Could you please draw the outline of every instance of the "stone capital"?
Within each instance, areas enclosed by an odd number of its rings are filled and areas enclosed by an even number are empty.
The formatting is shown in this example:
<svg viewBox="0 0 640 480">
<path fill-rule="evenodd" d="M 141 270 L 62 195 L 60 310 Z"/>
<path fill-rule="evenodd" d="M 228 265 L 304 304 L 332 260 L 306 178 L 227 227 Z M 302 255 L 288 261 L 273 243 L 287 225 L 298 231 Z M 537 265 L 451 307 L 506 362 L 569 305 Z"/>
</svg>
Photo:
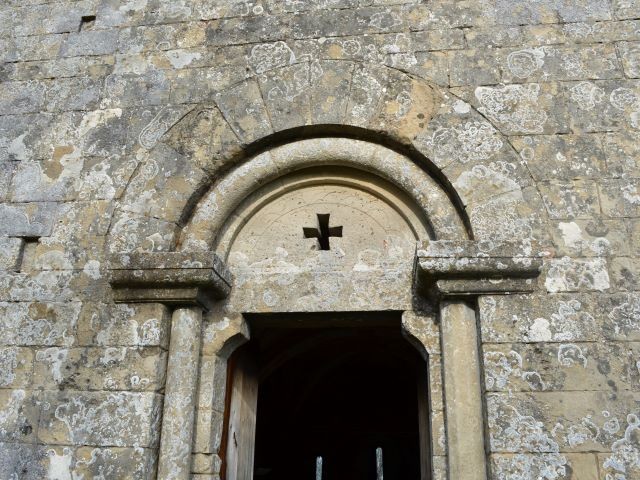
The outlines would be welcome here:
<svg viewBox="0 0 640 480">
<path fill-rule="evenodd" d="M 528 243 L 457 241 L 442 240 L 444 241 L 425 241 L 417 251 L 417 270 L 418 290 L 433 298 L 443 298 L 489 294 L 505 294 L 531 292 L 537 288 L 537 280 L 543 264 L 542 256 L 534 253 L 534 246 Z"/>
<path fill-rule="evenodd" d="M 161 303 L 178 306 L 198 305 L 208 309 L 212 301 L 224 298 L 229 294 L 232 283 L 232 276 L 223 262 L 212 252 L 197 252 L 193 253 L 177 252 L 164 252 L 142 253 L 117 253 L 109 258 L 109 280 L 114 292 L 114 300 L 118 303 Z"/>
</svg>

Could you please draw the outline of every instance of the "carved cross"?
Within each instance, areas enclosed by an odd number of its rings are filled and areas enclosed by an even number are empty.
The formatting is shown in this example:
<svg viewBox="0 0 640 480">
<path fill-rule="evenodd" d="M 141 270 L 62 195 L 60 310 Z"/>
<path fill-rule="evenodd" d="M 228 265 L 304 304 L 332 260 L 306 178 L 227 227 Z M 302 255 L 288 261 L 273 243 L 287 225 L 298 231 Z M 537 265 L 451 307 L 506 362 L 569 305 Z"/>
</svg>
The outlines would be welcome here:
<svg viewBox="0 0 640 480">
<path fill-rule="evenodd" d="M 330 250 L 330 237 L 342 237 L 342 226 L 334 227 L 329 227 L 329 222 L 330 214 L 317 214 L 318 220 L 318 228 L 303 227 L 303 230 L 305 238 L 317 238 L 321 250 Z"/>
</svg>

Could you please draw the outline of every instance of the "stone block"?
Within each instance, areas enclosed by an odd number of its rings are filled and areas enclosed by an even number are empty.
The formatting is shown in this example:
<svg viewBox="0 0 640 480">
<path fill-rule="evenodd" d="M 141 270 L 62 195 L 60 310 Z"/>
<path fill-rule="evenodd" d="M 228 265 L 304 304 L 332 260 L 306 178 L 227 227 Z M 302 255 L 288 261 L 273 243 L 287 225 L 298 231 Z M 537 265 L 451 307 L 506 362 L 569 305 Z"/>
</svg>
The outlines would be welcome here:
<svg viewBox="0 0 640 480">
<path fill-rule="evenodd" d="M 102 81 L 91 78 L 64 78 L 62 79 L 56 79 L 51 85 L 47 92 L 47 111 L 88 110 L 93 110 L 98 108 L 98 103 L 101 97 L 102 91 Z"/>
<path fill-rule="evenodd" d="M 216 95 L 216 104 L 237 136 L 245 143 L 249 143 L 262 137 L 269 135 L 272 131 L 271 121 L 268 116 L 267 110 L 258 83 L 254 80 L 249 80 Z"/>
<path fill-rule="evenodd" d="M 75 33 L 70 33 L 61 47 L 60 54 L 63 57 L 70 57 L 88 55 L 107 55 L 115 52 L 117 47 L 118 39 L 118 30 L 94 30 L 82 31 Z"/>
<path fill-rule="evenodd" d="M 352 125 L 364 127 L 368 124 L 370 119 L 375 113 L 387 81 L 388 69 L 362 65 L 356 65 L 353 73 L 349 95 L 349 101 L 347 107 L 345 123 Z"/>
<path fill-rule="evenodd" d="M 311 106 L 310 93 L 311 88 L 321 77 L 323 73 L 318 62 L 304 62 L 281 68 L 269 70 L 259 77 L 260 87 L 269 118 L 275 131 L 280 131 L 295 127 L 309 124 L 311 119 L 310 106 Z"/>
<path fill-rule="evenodd" d="M 141 74 L 133 73 L 114 73 L 105 78 L 104 82 L 103 97 L 101 106 L 111 108 L 117 108 L 137 106 L 158 105 L 164 105 L 169 102 L 170 96 L 171 83 L 166 72 L 162 70 L 154 69 L 150 69 Z"/>
<path fill-rule="evenodd" d="M 453 89 L 454 93 L 458 93 L 466 100 L 470 102 L 498 128 L 503 133 L 507 135 L 564 133 L 569 131 L 569 118 L 565 103 L 560 94 L 563 85 L 555 83 L 529 83 L 498 86 L 482 86 L 470 89 L 466 87 L 462 90 Z"/>
<path fill-rule="evenodd" d="M 218 356 L 205 356 L 203 355 L 200 360 L 200 368 L 199 395 L 197 408 L 203 410 L 211 410 L 224 411 L 227 376 L 227 360 Z"/>
<path fill-rule="evenodd" d="M 128 188 L 123 200 L 123 208 L 138 215 L 157 218 L 178 223 L 192 197 L 194 191 L 199 191 L 207 182 L 209 178 L 206 173 L 195 165 L 192 160 L 179 154 L 165 145 L 160 144 L 155 148 L 153 158 L 149 158 L 132 177 Z M 145 192 L 154 190 L 161 194 L 151 196 L 145 195 Z"/>
<path fill-rule="evenodd" d="M 220 447 L 223 433 L 224 415 L 218 411 L 210 410 L 201 410 L 196 410 L 195 430 L 193 444 L 193 452 L 207 454 L 217 453 Z"/>
<path fill-rule="evenodd" d="M 453 163 L 464 165 L 490 164 L 494 159 L 503 156 L 508 156 L 508 145 L 503 139 L 497 129 L 479 114 L 467 103 L 460 100 L 448 99 L 446 105 L 442 105 L 437 115 L 433 118 L 424 132 L 416 137 L 414 143 L 421 151 L 425 153 L 436 166 L 443 170 Z"/>
<path fill-rule="evenodd" d="M 415 51 L 433 51 L 457 49 L 462 49 L 465 45 L 465 34 L 461 29 L 426 30 L 412 33 L 410 38 L 414 47 Z"/>
<path fill-rule="evenodd" d="M 635 416 L 631 415 L 628 420 L 624 438 L 614 444 L 612 453 L 601 453 L 597 454 L 599 469 L 601 473 L 600 480 L 607 480 L 616 476 L 630 478 L 640 475 L 640 466 L 637 461 L 639 452 L 634 439 L 640 427 Z"/>
<path fill-rule="evenodd" d="M 611 260 L 611 271 L 612 283 L 617 289 L 625 291 L 636 291 L 640 289 L 640 259 L 625 257 L 617 257 Z"/>
<path fill-rule="evenodd" d="M 272 16 L 251 16 L 219 19 L 208 22 L 206 33 L 206 44 L 213 46 L 223 46 L 251 43 L 259 43 L 279 40 L 283 37 L 283 33 L 289 31 L 288 18 L 280 16 Z"/>
<path fill-rule="evenodd" d="M 611 176 L 618 177 L 626 176 L 637 177 L 640 173 L 640 133 L 633 131 L 619 131 L 605 134 L 602 139 L 603 147 L 606 159 L 607 170 Z"/>
<path fill-rule="evenodd" d="M 503 393 L 487 394 L 487 408 L 491 451 L 503 453 L 547 453 L 570 452 L 580 453 L 599 452 L 610 452 L 613 443 L 625 440 L 625 432 L 629 423 L 638 427 L 636 413 L 640 400 L 638 392 L 548 392 L 507 394 Z"/>
<path fill-rule="evenodd" d="M 390 53 L 386 56 L 384 63 L 390 67 L 404 71 L 438 85 L 449 86 L 449 69 L 450 57 L 454 53 L 439 51 L 417 51 L 419 52 L 402 53 L 398 54 Z"/>
<path fill-rule="evenodd" d="M 498 241 L 507 242 L 517 238 L 529 238 L 543 243 L 547 235 L 543 207 L 541 203 L 539 191 L 533 186 L 499 195 L 465 206 L 473 226 L 475 239 L 482 241 Z"/>
<path fill-rule="evenodd" d="M 76 302 L 58 303 L 31 302 L 0 302 L 0 345 L 23 345 L 27 346 L 44 345 L 69 345 L 73 343 L 82 303 Z"/>
<path fill-rule="evenodd" d="M 433 457 L 438 456 L 446 455 L 447 438 L 446 437 L 446 425 L 445 416 L 443 411 L 431 411 L 430 414 L 431 426 L 430 426 L 432 453 Z"/>
<path fill-rule="evenodd" d="M 138 251 L 147 252 L 170 251 L 177 228 L 176 224 L 172 222 L 168 222 L 155 218 L 142 216 L 126 211 L 114 212 L 111 230 L 111 242 L 107 247 L 111 253 L 116 253 Z"/>
<path fill-rule="evenodd" d="M 640 257 L 640 220 L 636 219 L 622 219 L 621 222 L 628 226 L 628 235 L 627 239 L 629 243 L 629 255 L 633 256 Z"/>
<path fill-rule="evenodd" d="M 542 454 L 495 454 L 491 455 L 492 470 L 496 478 L 531 478 L 565 480 L 578 479 L 583 480 L 599 480 L 598 473 L 597 457 L 593 454 L 549 453 Z"/>
<path fill-rule="evenodd" d="M 592 219 L 572 220 L 553 222 L 551 233 L 555 253 L 559 256 L 581 257 L 602 256 L 609 257 L 619 255 L 625 256 L 631 253 L 633 236 L 629 236 L 628 222 L 623 220 L 608 220 L 595 215 Z"/>
<path fill-rule="evenodd" d="M 134 393 L 130 392 L 115 392 L 45 391 L 43 395 L 43 407 L 40 418 L 38 432 L 38 441 L 53 445 L 118 446 L 155 447 L 158 442 L 162 400 L 162 396 L 149 392 Z"/>
<path fill-rule="evenodd" d="M 402 316 L 402 325 L 405 332 L 420 344 L 415 346 L 419 351 L 422 347 L 426 353 L 431 355 L 440 353 L 440 330 L 439 325 L 436 320 L 435 314 L 428 312 L 405 311 Z"/>
<path fill-rule="evenodd" d="M 527 36 L 525 32 L 526 27 L 520 26 L 499 26 L 493 25 L 490 27 L 474 27 L 465 29 L 464 35 L 467 45 L 471 48 L 515 47 L 520 47 L 526 44 Z"/>
<path fill-rule="evenodd" d="M 159 303 L 110 305 L 89 302 L 84 304 L 78 322 L 77 340 L 79 345 L 96 345 L 104 347 L 128 346 L 135 347 L 148 347 L 159 346 L 165 349 L 168 348 L 170 320 L 170 313 L 167 307 Z"/>
<path fill-rule="evenodd" d="M 22 480 L 39 480 L 46 478 L 48 459 L 47 447 L 40 445 L 34 445 L 22 443 L 6 443 L 0 442 L 0 478 L 11 479 L 18 478 Z"/>
<path fill-rule="evenodd" d="M 187 157 L 193 158 L 196 164 L 205 171 L 212 175 L 220 169 L 228 166 L 230 161 L 240 150 L 237 137 L 221 113 L 216 107 L 212 106 L 192 111 L 189 115 L 170 130 L 164 138 L 164 142 L 179 153 Z"/>
<path fill-rule="evenodd" d="M 343 62 L 323 61 L 312 67 L 318 69 L 319 77 L 314 81 L 313 69 L 310 73 L 311 84 L 310 95 L 310 119 L 312 124 L 343 124 L 349 98 L 346 94 L 351 88 L 352 75 L 355 65 L 351 63 Z"/>
<path fill-rule="evenodd" d="M 625 75 L 628 78 L 640 78 L 640 42 L 620 42 L 618 46 L 621 57 Z"/>
<path fill-rule="evenodd" d="M 47 89 L 47 83 L 40 81 L 29 81 L 25 82 L 5 82 L 0 85 L 0 112 L 11 115 L 37 112 L 42 110 L 45 104 L 45 97 Z"/>
<path fill-rule="evenodd" d="M 596 178 L 604 174 L 605 168 L 604 160 L 605 154 L 598 135 L 534 135 L 521 137 L 511 137 L 510 142 L 519 153 L 535 180 L 562 180 L 566 181 L 578 178 Z"/>
<path fill-rule="evenodd" d="M 50 235 L 55 221 L 57 220 L 57 215 L 59 207 L 56 203 L 39 202 L 37 203 L 28 203 L 0 204 L 0 235 L 4 236 L 27 237 L 41 237 Z"/>
<path fill-rule="evenodd" d="M 483 344 L 485 384 L 488 391 L 562 391 L 597 390 L 604 391 L 637 390 L 640 384 L 635 358 L 640 350 L 640 344 L 636 343 L 577 343 L 531 344 Z"/>
<path fill-rule="evenodd" d="M 603 45 L 566 46 L 544 46 L 514 50 L 510 49 L 500 50 L 494 53 L 497 57 L 502 74 L 501 81 L 507 83 L 531 82 L 540 81 L 563 81 L 580 80 L 586 77 L 594 79 L 622 78 L 622 69 L 618 60 L 614 45 Z"/>
<path fill-rule="evenodd" d="M 635 19 L 640 17 L 640 1 L 636 0 L 614 0 L 612 3 L 613 11 L 616 18 L 620 19 L 624 19 L 628 18 Z"/>
<path fill-rule="evenodd" d="M 217 454 L 194 454 L 192 462 L 192 472 L 199 474 L 218 474 L 220 470 L 222 462 L 220 458 Z"/>
<path fill-rule="evenodd" d="M 604 258 L 581 259 L 573 259 L 566 256 L 559 259 L 552 259 L 545 263 L 545 271 L 546 275 L 543 273 L 545 288 L 551 293 L 585 291 L 606 291 L 610 289 L 611 283 L 607 267 L 607 262 Z"/>
<path fill-rule="evenodd" d="M 406 74 L 390 69 L 386 85 L 382 91 L 376 114 L 370 119 L 369 128 L 375 131 L 381 131 L 393 136 L 399 141 L 407 144 L 419 134 L 425 130 L 430 120 L 436 113 L 441 100 L 440 95 L 430 84 L 417 80 Z"/>
<path fill-rule="evenodd" d="M 0 160 L 0 202 L 8 199 L 9 195 L 10 185 L 11 181 L 17 162 L 9 161 L 4 161 Z M 1 151 L 3 150 L 1 145 L 2 141 L 0 139 L 0 158 L 2 158 L 6 152 Z M 0 129 L 2 128 L 0 125 Z"/>
<path fill-rule="evenodd" d="M 36 431 L 38 427 L 39 401 L 39 395 L 34 391 L 20 389 L 8 390 L 0 389 L 0 442 L 33 443 L 36 435 Z"/>
<path fill-rule="evenodd" d="M 79 135 L 83 152 L 86 156 L 109 157 L 116 157 L 125 153 L 130 145 L 128 141 L 128 134 L 130 131 L 130 120 L 122 109 L 118 108 L 108 108 L 106 109 L 96 110 L 82 114 L 77 121 L 77 125 L 72 126 L 72 128 L 77 128 Z M 135 115 L 139 112 L 131 112 Z"/>
<path fill-rule="evenodd" d="M 465 205 L 480 204 L 486 199 L 513 192 L 518 192 L 531 185 L 530 175 L 522 163 L 521 159 L 512 151 L 508 150 L 495 155 L 492 162 L 488 163 L 472 159 L 470 155 L 466 158 L 464 163 L 452 163 L 442 171 L 451 181 L 461 200 Z M 484 128 L 485 132 L 490 129 Z"/>
<path fill-rule="evenodd" d="M 9 270 L 16 271 L 19 267 L 21 259 L 24 240 L 22 238 L 10 237 L 0 237 L 0 271 L 5 270 Z"/>
<path fill-rule="evenodd" d="M 495 52 L 491 50 L 481 49 L 470 49 L 451 52 L 449 56 L 450 61 L 449 66 L 449 86 L 476 85 L 493 85 L 499 83 L 500 77 L 500 70 Z"/>
<path fill-rule="evenodd" d="M 32 382 L 33 364 L 33 349 L 22 347 L 0 347 L 0 388 L 29 388 Z"/>
<path fill-rule="evenodd" d="M 61 2 L 53 13 L 50 6 L 46 4 L 39 4 L 33 1 L 31 5 L 20 4 L 25 7 L 20 9 L 19 13 L 21 17 L 19 22 L 15 22 L 14 36 L 27 36 L 48 33 L 63 33 L 76 32 L 80 25 L 82 15 L 90 15 L 94 13 L 95 4 L 95 0 L 79 0 L 81 1 Z"/>
<path fill-rule="evenodd" d="M 640 217 L 640 180 L 632 178 L 621 178 L 619 179 L 603 179 L 600 183 L 600 196 L 603 213 L 610 217 Z"/>
<path fill-rule="evenodd" d="M 38 380 L 38 385 L 46 389 L 60 388 L 82 390 L 95 390 L 158 391 L 164 388 L 166 364 L 166 352 L 158 347 L 108 347 L 70 348 L 48 347 L 50 348 L 35 350 L 35 376 Z"/>
<path fill-rule="evenodd" d="M 167 77 L 171 85 L 170 102 L 176 104 L 212 103 L 217 93 L 247 78 L 248 74 L 240 69 L 236 69 L 216 66 L 217 67 L 190 68 L 168 73 Z"/>
<path fill-rule="evenodd" d="M 538 185 L 550 219 L 590 219 L 597 215 L 600 211 L 597 185 L 594 181 L 580 180 L 564 182 L 552 181 L 548 183 L 543 183 L 541 181 Z"/>
<path fill-rule="evenodd" d="M 636 293 L 622 293 L 613 295 L 605 294 L 561 294 L 526 297 L 519 296 L 483 297 L 479 299 L 482 338 L 484 342 L 566 342 L 597 341 L 603 339 L 618 341 L 640 341 L 640 296 Z"/>
<path fill-rule="evenodd" d="M 80 298 L 74 288 L 79 287 L 87 287 L 87 281 L 83 282 L 79 273 L 67 270 L 37 272 L 33 274 L 9 272 L 6 273 L 0 286 L 0 302 L 6 301 L 13 302 L 60 302 L 77 300 Z M 89 294 L 90 289 L 84 293 Z"/>
<path fill-rule="evenodd" d="M 118 448 L 114 447 L 102 448 L 80 447 L 74 453 L 71 474 L 80 478 L 98 478 L 102 475 L 106 475 L 110 478 L 126 480 L 151 480 L 156 478 L 157 450 L 153 449 L 136 447 L 132 448 Z"/>
<path fill-rule="evenodd" d="M 77 181 L 77 177 L 83 166 L 83 161 L 79 156 L 77 150 L 75 155 L 66 155 L 73 152 L 73 147 L 58 149 L 51 161 L 43 162 L 20 162 L 11 181 L 11 199 L 15 202 L 21 202 L 68 201 L 77 199 L 77 195 L 74 187 Z"/>
<path fill-rule="evenodd" d="M 563 85 L 567 108 L 571 117 L 572 127 L 575 132 L 608 132 L 627 129 L 635 129 L 638 123 L 637 113 L 640 96 L 640 89 L 635 80 L 605 80 L 587 81 L 575 82 L 577 83 L 568 82 Z"/>
<path fill-rule="evenodd" d="M 57 58 L 62 43 L 67 36 L 63 34 L 57 33 L 58 34 L 21 37 L 14 38 L 14 50 L 10 52 L 5 52 L 5 54 L 14 54 L 5 60 L 7 61 L 16 61 L 31 62 L 39 60 L 47 60 Z"/>
</svg>

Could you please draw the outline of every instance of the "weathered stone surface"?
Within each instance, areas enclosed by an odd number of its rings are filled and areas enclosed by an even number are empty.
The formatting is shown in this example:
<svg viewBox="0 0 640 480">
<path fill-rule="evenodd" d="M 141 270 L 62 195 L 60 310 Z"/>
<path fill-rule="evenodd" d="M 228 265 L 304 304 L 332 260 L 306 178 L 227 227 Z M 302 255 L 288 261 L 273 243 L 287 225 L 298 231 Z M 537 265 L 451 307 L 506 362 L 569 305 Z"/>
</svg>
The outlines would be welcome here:
<svg viewBox="0 0 640 480">
<path fill-rule="evenodd" d="M 20 264 L 23 247 L 23 241 L 21 238 L 11 237 L 0 237 L 0 270 L 17 270 Z"/>
<path fill-rule="evenodd" d="M 38 425 L 38 440 L 53 445 L 129 446 L 156 447 L 159 435 L 158 424 L 161 417 L 160 413 L 162 397 L 150 392 L 141 393 L 121 392 L 87 392 L 70 390 L 66 392 L 44 391 L 43 396 L 44 404 Z"/>
<path fill-rule="evenodd" d="M 629 239 L 630 227 L 628 220 L 609 220 L 595 216 L 590 219 L 557 221 L 551 233 L 556 254 L 560 256 L 570 256 L 579 257 L 628 255 L 630 251 Z"/>
<path fill-rule="evenodd" d="M 568 480 L 574 478 L 589 480 L 599 479 L 598 472 L 598 462 L 595 454 L 547 453 L 545 454 L 495 454 L 491 455 L 493 470 L 498 478 L 531 478 Z"/>
<path fill-rule="evenodd" d="M 38 379 L 38 383 L 46 389 L 65 388 L 69 389 L 98 390 L 157 391 L 163 388 L 164 382 L 166 359 L 166 353 L 157 347 L 141 347 L 71 348 L 49 347 L 50 348 L 35 350 L 35 369 L 34 374 Z"/>
<path fill-rule="evenodd" d="M 541 181 L 548 180 L 563 180 L 567 181 L 576 178 L 597 178 L 604 174 L 604 153 L 599 138 L 594 135 L 564 135 L 560 136 L 550 135 L 534 135 L 522 137 L 512 137 L 511 142 L 527 165 L 535 180 Z"/>
<path fill-rule="evenodd" d="M 615 443 L 620 441 L 625 442 L 627 427 L 637 428 L 637 417 L 633 412 L 637 411 L 639 399 L 637 392 L 546 392 L 542 393 L 490 394 L 487 397 L 492 452 L 524 452 L 541 453 L 611 451 Z"/>
<path fill-rule="evenodd" d="M 95 345 L 105 347 L 146 347 L 159 346 L 166 349 L 168 345 L 169 311 L 164 305 L 157 303 L 126 305 L 111 305 L 86 302 L 79 317 L 77 338 L 78 344 L 90 346 Z"/>
<path fill-rule="evenodd" d="M 39 394 L 34 391 L 19 389 L 9 389 L 11 390 L 0 389 L 0 442 L 33 443 L 38 428 L 39 400 L 40 402 Z"/>
<path fill-rule="evenodd" d="M 81 307 L 81 302 L 50 303 L 34 302 L 0 302 L 0 344 L 7 345 L 61 345 L 72 345 L 75 341 L 75 334 Z"/>
<path fill-rule="evenodd" d="M 632 342 L 594 344 L 590 343 L 520 344 L 484 344 L 485 385 L 489 391 L 556 391 L 603 390 L 608 391 L 637 390 L 640 382 L 640 373 L 637 369 L 636 360 L 640 348 L 640 344 Z"/>
<path fill-rule="evenodd" d="M 640 322 L 640 7 L 638 0 L 479 0 L 424 2 L 414 0 L 174 0 L 6 0 L 0 12 L 0 479 L 156 478 L 159 461 L 159 433 L 173 305 L 203 293 L 185 284 L 221 280 L 229 300 L 201 299 L 211 310 L 203 316 L 201 357 L 192 356 L 191 387 L 179 399 L 194 407 L 194 455 L 182 459 L 196 479 L 216 480 L 220 469 L 228 357 L 251 333 L 240 312 L 403 310 L 406 335 L 429 355 L 433 479 L 444 480 L 451 463 L 443 376 L 451 374 L 442 355 L 438 305 L 416 289 L 416 239 L 421 263 L 442 275 L 434 285 L 449 296 L 478 295 L 478 327 L 492 452 L 488 459 L 493 480 L 632 480 L 640 476 L 638 401 Z M 180 262 L 153 255 L 125 273 L 138 294 L 129 293 L 128 302 L 109 284 L 110 254 L 163 254 L 180 250 Z M 318 240 L 304 237 L 302 227 L 315 227 L 316 213 L 331 213 L 331 226 L 343 226 L 343 237 L 331 238 L 330 252 L 314 249 Z M 478 247 L 458 254 L 421 241 L 446 239 Z M 497 278 L 499 272 L 521 273 L 542 260 L 541 279 Z M 214 250 L 236 277 L 215 274 Z M 513 250 L 495 254 L 501 241 L 513 242 Z M 163 282 L 163 288 L 139 289 L 146 282 Z M 183 430 L 177 453 L 190 444 Z M 175 371 L 171 385 L 184 377 Z"/>
<path fill-rule="evenodd" d="M 60 54 L 64 57 L 69 57 L 87 55 L 103 55 L 113 53 L 116 49 L 118 37 L 118 32 L 111 30 L 97 30 L 69 34 L 62 46 Z"/>
<path fill-rule="evenodd" d="M 531 342 L 592 342 L 604 339 L 619 341 L 638 341 L 640 337 L 637 333 L 640 317 L 640 298 L 636 293 L 612 294 L 575 294 L 540 295 L 529 298 L 518 296 L 505 296 L 485 297 L 480 299 L 480 315 L 483 341 L 492 343 Z"/>
</svg>

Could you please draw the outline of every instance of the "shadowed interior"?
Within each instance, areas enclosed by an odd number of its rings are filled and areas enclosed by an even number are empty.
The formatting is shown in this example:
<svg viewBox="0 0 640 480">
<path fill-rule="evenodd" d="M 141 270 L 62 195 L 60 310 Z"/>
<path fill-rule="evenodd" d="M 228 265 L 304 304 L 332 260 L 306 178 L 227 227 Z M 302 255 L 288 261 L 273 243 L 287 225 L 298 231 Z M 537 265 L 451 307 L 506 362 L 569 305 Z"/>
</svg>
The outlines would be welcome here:
<svg viewBox="0 0 640 480">
<path fill-rule="evenodd" d="M 293 316 L 266 319 L 258 317 L 252 320 L 252 341 L 244 347 L 256 360 L 259 370 L 259 384 L 254 478 L 280 480 L 316 478 L 316 458 L 322 456 L 324 480 L 376 479 L 376 448 L 382 448 L 385 480 L 420 478 L 420 458 L 418 408 L 418 375 L 427 375 L 425 362 L 401 334 L 400 314 L 376 314 L 378 318 L 365 320 L 326 314 L 304 322 L 296 322 Z"/>
</svg>

